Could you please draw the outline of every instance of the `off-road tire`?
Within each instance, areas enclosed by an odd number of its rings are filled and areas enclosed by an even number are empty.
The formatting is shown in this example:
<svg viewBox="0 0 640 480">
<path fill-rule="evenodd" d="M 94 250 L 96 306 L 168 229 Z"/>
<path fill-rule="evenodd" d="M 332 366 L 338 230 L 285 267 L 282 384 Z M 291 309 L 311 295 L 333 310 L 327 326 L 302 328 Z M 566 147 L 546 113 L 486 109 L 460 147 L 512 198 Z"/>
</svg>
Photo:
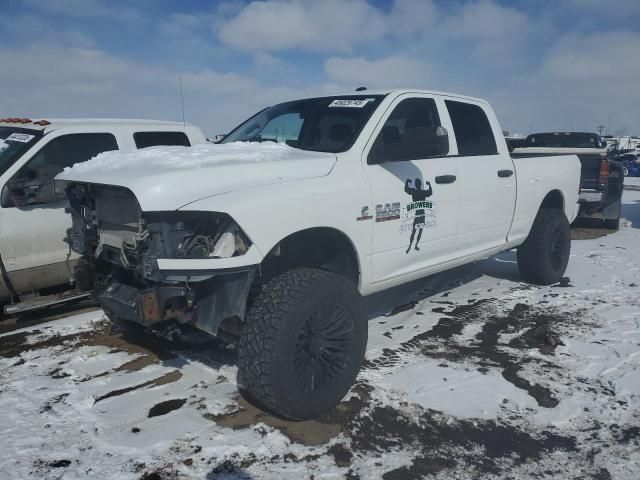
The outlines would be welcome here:
<svg viewBox="0 0 640 480">
<path fill-rule="evenodd" d="M 560 281 L 565 271 L 569 261 L 571 242 L 571 232 L 569 223 L 563 211 L 558 209 L 541 208 L 536 217 L 529 235 L 524 243 L 517 249 L 517 260 L 520 273 L 526 282 L 542 285 L 549 285 Z"/>
<path fill-rule="evenodd" d="M 342 276 L 318 269 L 300 268 L 282 274 L 265 283 L 249 308 L 238 346 L 238 382 L 244 395 L 250 400 L 272 414 L 292 420 L 305 420 L 315 418 L 335 407 L 353 385 L 364 358 L 367 340 L 367 319 L 360 294 L 354 284 Z M 317 375 L 308 375 L 310 371 L 321 372 Z"/>
</svg>

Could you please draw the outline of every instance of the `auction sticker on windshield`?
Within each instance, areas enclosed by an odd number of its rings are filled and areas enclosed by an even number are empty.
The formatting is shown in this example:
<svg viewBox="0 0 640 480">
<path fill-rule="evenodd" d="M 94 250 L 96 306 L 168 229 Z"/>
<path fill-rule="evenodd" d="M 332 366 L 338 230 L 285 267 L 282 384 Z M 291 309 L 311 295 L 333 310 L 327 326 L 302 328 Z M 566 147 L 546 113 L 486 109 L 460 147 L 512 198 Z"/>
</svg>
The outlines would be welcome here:
<svg viewBox="0 0 640 480">
<path fill-rule="evenodd" d="M 12 141 L 24 143 L 28 143 L 30 141 L 35 137 L 34 135 L 19 133 L 12 133 L 12 134 L 8 136 L 5 140 L 6 141 Z"/>
<path fill-rule="evenodd" d="M 369 102 L 374 100 L 374 98 L 368 98 L 364 99 L 336 99 L 332 101 L 329 105 L 329 107 L 334 107 L 355 108 L 361 108 L 365 106 Z"/>
</svg>

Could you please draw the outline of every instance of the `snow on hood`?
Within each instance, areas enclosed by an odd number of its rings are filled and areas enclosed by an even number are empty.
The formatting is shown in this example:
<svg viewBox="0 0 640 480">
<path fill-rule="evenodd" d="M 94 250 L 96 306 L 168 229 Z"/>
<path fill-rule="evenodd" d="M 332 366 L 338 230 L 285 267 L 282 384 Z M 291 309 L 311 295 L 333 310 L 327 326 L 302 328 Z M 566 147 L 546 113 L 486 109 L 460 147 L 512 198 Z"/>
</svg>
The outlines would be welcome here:
<svg viewBox="0 0 640 480">
<path fill-rule="evenodd" d="M 335 165 L 336 155 L 329 153 L 304 151 L 286 145 L 269 142 L 259 143 L 235 142 L 226 144 L 203 144 L 190 147 L 172 146 L 151 147 L 127 153 L 116 151 L 102 153 L 92 159 L 67 168 L 56 178 L 60 180 L 122 186 L 127 188 L 135 194 L 143 210 L 173 210 L 199 199 L 241 189 L 288 181 L 297 180 L 327 175 Z"/>
</svg>

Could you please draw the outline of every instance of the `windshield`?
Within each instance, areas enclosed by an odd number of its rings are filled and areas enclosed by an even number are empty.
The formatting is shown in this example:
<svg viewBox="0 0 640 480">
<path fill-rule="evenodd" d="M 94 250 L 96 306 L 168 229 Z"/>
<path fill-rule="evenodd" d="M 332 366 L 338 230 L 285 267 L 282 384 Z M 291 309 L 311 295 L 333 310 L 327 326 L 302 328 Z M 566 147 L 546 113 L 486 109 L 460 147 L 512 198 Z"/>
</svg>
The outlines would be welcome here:
<svg viewBox="0 0 640 480">
<path fill-rule="evenodd" d="M 289 102 L 270 107 L 258 113 L 232 131 L 221 143 L 227 143 L 239 141 L 248 142 L 270 142 L 285 143 L 291 147 L 307 150 L 337 153 L 342 152 L 351 147 L 364 125 L 384 96 L 380 95 L 354 95 L 316 98 Z"/>
<path fill-rule="evenodd" d="M 572 148 L 604 148 L 598 135 L 589 133 L 568 133 L 542 133 L 529 135 L 526 140 L 526 146 L 530 147 Z"/>
<path fill-rule="evenodd" d="M 22 128 L 4 127 L 0 127 L 0 175 L 4 173 L 10 167 L 14 164 L 23 153 L 41 138 L 42 132 Z"/>
</svg>

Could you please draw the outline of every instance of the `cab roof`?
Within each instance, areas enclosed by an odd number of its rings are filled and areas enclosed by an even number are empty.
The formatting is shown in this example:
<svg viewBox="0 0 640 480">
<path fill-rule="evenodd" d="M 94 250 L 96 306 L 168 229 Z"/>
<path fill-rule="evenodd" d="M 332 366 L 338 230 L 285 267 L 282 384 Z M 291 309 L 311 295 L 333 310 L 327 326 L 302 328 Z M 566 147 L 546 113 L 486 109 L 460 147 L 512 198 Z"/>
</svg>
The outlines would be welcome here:
<svg viewBox="0 0 640 480">
<path fill-rule="evenodd" d="M 479 98 L 455 93 L 433 90 L 410 88 L 394 88 L 392 89 L 376 89 L 356 90 L 328 95 L 319 95 L 318 97 L 346 96 L 363 97 L 374 95 L 388 95 L 392 94 L 396 95 L 417 93 L 422 94 L 454 97 L 470 101 L 477 102 L 487 103 L 486 100 Z"/>
<path fill-rule="evenodd" d="M 7 118 L 0 118 L 0 127 L 9 127 L 30 129 L 46 133 L 66 127 L 81 126 L 101 127 L 124 126 L 137 127 L 139 128 L 147 126 L 162 126 L 180 128 L 187 126 L 191 127 L 192 125 L 188 123 L 169 121 L 141 119 L 96 118 L 61 118 L 33 119 L 13 117 Z"/>
</svg>

